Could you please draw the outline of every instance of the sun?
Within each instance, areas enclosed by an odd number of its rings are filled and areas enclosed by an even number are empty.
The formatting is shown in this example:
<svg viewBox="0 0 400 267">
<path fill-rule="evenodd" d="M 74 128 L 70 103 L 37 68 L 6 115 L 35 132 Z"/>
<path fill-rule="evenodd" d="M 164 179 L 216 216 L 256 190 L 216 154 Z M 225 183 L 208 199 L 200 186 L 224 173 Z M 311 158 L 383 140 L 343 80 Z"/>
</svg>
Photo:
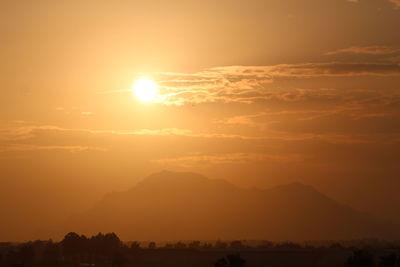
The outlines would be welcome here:
<svg viewBox="0 0 400 267">
<path fill-rule="evenodd" d="M 150 79 L 146 77 L 144 77 L 135 81 L 133 85 L 133 92 L 136 98 L 141 101 L 144 102 L 153 102 L 157 96 L 158 92 L 157 84 Z"/>
</svg>

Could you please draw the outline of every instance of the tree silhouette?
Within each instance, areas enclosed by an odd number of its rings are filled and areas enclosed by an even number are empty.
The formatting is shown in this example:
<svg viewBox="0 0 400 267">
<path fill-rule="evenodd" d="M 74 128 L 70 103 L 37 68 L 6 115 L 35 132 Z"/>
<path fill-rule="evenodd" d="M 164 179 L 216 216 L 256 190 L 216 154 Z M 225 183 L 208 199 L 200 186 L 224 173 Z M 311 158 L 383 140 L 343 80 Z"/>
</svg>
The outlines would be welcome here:
<svg viewBox="0 0 400 267">
<path fill-rule="evenodd" d="M 156 243 L 154 242 L 150 242 L 148 246 L 149 249 L 156 249 Z"/>
<path fill-rule="evenodd" d="M 178 242 L 174 244 L 174 248 L 177 249 L 186 249 L 187 247 L 188 246 L 184 243 L 182 242 Z"/>
<path fill-rule="evenodd" d="M 131 243 L 130 248 L 132 250 L 136 250 L 140 249 L 140 243 L 136 241 L 135 241 Z"/>
<path fill-rule="evenodd" d="M 189 243 L 188 247 L 191 249 L 196 249 L 200 248 L 201 243 L 199 242 L 201 241 L 194 241 L 190 243 Z"/>
<path fill-rule="evenodd" d="M 82 257 L 86 254 L 88 245 L 88 239 L 83 235 L 79 236 L 78 234 L 74 232 L 69 232 L 60 243 L 63 253 L 68 260 L 71 264 L 77 264 L 81 262 L 82 261 Z"/>
</svg>

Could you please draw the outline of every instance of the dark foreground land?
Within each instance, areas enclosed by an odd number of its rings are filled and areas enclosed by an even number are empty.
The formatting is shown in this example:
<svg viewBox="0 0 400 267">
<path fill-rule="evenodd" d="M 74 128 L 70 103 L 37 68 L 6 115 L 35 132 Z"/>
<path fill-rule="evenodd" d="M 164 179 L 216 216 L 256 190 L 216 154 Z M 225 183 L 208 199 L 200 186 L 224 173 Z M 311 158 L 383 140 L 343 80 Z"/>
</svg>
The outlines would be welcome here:
<svg viewBox="0 0 400 267">
<path fill-rule="evenodd" d="M 234 250 L 230 249 L 222 250 L 213 249 L 203 250 L 160 250 L 151 251 L 143 251 L 136 254 L 135 261 L 133 266 L 184 266 L 211 266 L 221 267 L 226 266 L 315 266 L 342 266 L 351 253 L 344 251 L 324 251 L 302 250 L 272 250 L 264 249 Z"/>
<path fill-rule="evenodd" d="M 9 267 L 59 267 L 89 266 L 118 267 L 130 266 L 141 267 L 201 267 L 216 267 L 301 266 L 319 266 L 334 267 L 338 266 L 355 267 L 400 267 L 400 247 L 394 243 L 371 241 L 367 242 L 361 241 L 346 244 L 330 243 L 315 245 L 305 244 L 260 242 L 251 246 L 241 241 L 223 242 L 219 241 L 211 243 L 195 241 L 189 242 L 177 242 L 158 245 L 153 242 L 142 244 L 136 242 L 122 243 L 115 234 L 99 234 L 90 238 L 70 232 L 61 242 L 43 241 L 37 241 L 17 244 L 9 243 L 0 243 L 0 267 Z"/>
</svg>

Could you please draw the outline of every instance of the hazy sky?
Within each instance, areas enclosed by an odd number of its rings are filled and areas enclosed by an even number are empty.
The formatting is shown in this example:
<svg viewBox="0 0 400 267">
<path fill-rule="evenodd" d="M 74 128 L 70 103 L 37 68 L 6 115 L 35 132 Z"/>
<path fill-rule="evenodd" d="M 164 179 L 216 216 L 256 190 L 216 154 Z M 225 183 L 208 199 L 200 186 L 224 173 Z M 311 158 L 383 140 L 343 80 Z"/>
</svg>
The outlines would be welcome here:
<svg viewBox="0 0 400 267">
<path fill-rule="evenodd" d="M 2 0 L 0 4 L 0 86 L 0 228 L 10 231 L 0 231 L 0 240 L 29 238 L 36 228 L 61 221 L 70 214 L 85 209 L 107 192 L 127 189 L 147 174 L 164 169 L 199 172 L 213 178 L 223 178 L 243 186 L 267 187 L 294 181 L 306 182 L 342 202 L 385 219 L 400 222 L 400 110 L 400 0 L 394 0 L 202 0 L 148 0 L 144 1 L 126 0 L 58 0 Z M 132 81 L 146 75 L 158 84 L 160 94 L 155 103 L 141 103 L 132 96 Z M 29 220 L 31 227 L 24 226 Z"/>
</svg>

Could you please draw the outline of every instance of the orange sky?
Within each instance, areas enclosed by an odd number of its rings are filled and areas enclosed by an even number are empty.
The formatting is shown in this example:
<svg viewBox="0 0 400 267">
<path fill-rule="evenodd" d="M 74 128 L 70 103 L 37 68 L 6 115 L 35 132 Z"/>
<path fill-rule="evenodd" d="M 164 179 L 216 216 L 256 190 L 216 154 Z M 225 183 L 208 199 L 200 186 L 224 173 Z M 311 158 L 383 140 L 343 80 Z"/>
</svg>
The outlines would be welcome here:
<svg viewBox="0 0 400 267">
<path fill-rule="evenodd" d="M 396 0 L 256 0 L 252 1 L 226 0 L 216 1 L 158 0 L 136 1 L 93 1 L 8 0 L 0 2 L 0 57 L 1 61 L 0 118 L 0 228 L 11 230 L 0 234 L 0 240 L 29 238 L 32 233 L 23 226 L 29 220 L 33 229 L 59 221 L 73 213 L 85 209 L 107 192 L 129 188 L 146 175 L 162 169 L 193 171 L 215 178 L 223 178 L 240 185 L 266 187 L 298 180 L 310 184 L 342 202 L 385 219 L 399 222 L 400 124 L 400 2 Z M 133 97 L 130 90 L 133 80 L 146 75 L 158 83 L 161 100 L 154 103 L 141 103 Z"/>
</svg>

